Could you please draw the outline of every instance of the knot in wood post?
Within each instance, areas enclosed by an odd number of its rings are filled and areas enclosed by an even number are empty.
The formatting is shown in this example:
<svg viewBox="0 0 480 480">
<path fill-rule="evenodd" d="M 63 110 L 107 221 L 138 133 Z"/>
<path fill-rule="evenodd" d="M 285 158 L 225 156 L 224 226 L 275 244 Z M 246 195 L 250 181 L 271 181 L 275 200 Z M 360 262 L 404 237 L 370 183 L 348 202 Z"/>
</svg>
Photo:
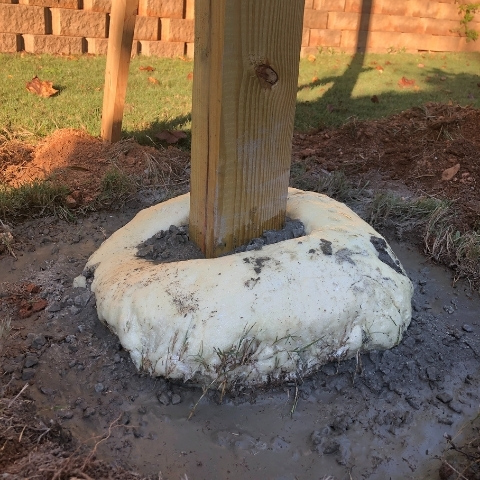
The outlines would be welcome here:
<svg viewBox="0 0 480 480">
<path fill-rule="evenodd" d="M 277 73 L 272 67 L 267 64 L 260 64 L 255 67 L 255 73 L 260 82 L 261 86 L 264 88 L 270 89 L 278 82 L 279 78 Z"/>
</svg>

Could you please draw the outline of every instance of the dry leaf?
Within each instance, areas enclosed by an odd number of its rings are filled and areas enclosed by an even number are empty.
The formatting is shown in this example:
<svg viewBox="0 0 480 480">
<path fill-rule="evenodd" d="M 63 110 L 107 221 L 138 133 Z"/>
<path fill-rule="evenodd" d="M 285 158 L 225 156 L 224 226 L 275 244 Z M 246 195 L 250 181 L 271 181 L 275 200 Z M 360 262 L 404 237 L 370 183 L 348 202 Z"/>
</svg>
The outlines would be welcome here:
<svg viewBox="0 0 480 480">
<path fill-rule="evenodd" d="M 419 68 L 424 68 L 425 65 L 421 63 L 420 63 L 416 66 Z"/>
<path fill-rule="evenodd" d="M 376 69 L 377 70 L 381 73 L 383 73 L 384 69 L 382 66 L 379 65 L 375 67 Z"/>
<path fill-rule="evenodd" d="M 148 81 L 153 84 L 158 84 L 159 82 L 156 78 L 152 77 L 148 77 Z"/>
<path fill-rule="evenodd" d="M 415 80 L 413 79 L 408 79 L 405 77 L 403 77 L 399 80 L 398 85 L 402 88 L 406 88 L 413 87 L 415 84 Z"/>
<path fill-rule="evenodd" d="M 445 169 L 442 173 L 442 178 L 441 176 L 442 181 L 448 181 L 452 179 L 458 172 L 460 168 L 460 164 L 458 162 L 457 164 L 449 168 Z"/>
<path fill-rule="evenodd" d="M 143 71 L 145 71 L 152 72 L 156 70 L 152 67 L 150 66 L 143 66 L 138 68 L 140 69 L 138 70 Z"/>
<path fill-rule="evenodd" d="M 193 72 L 189 72 L 187 75 L 187 80 L 191 80 L 189 81 L 193 80 L 193 74 L 194 76 Z"/>
<path fill-rule="evenodd" d="M 165 130 L 161 132 L 154 136 L 160 140 L 165 141 L 169 144 L 173 144 L 178 142 L 179 140 L 187 137 L 186 133 L 182 131 L 175 131 Z"/>
<path fill-rule="evenodd" d="M 309 62 L 314 62 L 316 61 L 316 57 L 314 55 L 310 54 L 307 58 Z"/>
<path fill-rule="evenodd" d="M 318 81 L 320 79 L 316 76 L 315 75 L 312 79 L 312 83 L 314 83 Z"/>
<path fill-rule="evenodd" d="M 373 95 L 371 98 L 371 101 L 374 103 L 379 103 L 379 100 L 377 95 Z"/>
<path fill-rule="evenodd" d="M 31 81 L 26 83 L 27 90 L 42 97 L 50 97 L 56 94 L 59 91 L 53 88 L 53 83 L 48 81 L 44 81 L 40 80 L 36 75 Z"/>
</svg>

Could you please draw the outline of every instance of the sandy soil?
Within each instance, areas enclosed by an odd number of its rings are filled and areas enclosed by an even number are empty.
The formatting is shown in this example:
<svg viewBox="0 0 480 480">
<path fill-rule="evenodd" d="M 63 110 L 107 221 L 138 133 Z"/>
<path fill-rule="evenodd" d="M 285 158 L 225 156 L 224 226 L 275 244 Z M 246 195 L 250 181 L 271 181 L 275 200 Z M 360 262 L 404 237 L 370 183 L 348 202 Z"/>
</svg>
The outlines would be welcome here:
<svg viewBox="0 0 480 480">
<path fill-rule="evenodd" d="M 465 444 L 480 437 L 478 418 L 480 399 L 480 297 L 467 282 L 452 282 L 454 272 L 423 257 L 416 246 L 385 233 L 415 286 L 412 322 L 401 344 L 387 352 L 369 352 L 346 362 L 326 365 L 313 377 L 270 390 L 246 390 L 222 397 L 217 391 L 209 391 L 199 403 L 191 420 L 186 420 L 203 391 L 198 386 L 177 384 L 139 374 L 113 334 L 97 320 L 94 298 L 87 289 L 72 288 L 72 279 L 81 273 L 88 257 L 108 236 L 130 220 L 141 209 L 152 203 L 155 196 L 140 194 L 118 211 L 101 211 L 79 217 L 74 224 L 51 216 L 12 225 L 14 257 L 5 250 L 0 257 L 0 318 L 11 318 L 11 331 L 1 344 L 0 411 L 0 470 L 6 478 L 75 478 L 252 479 L 429 479 L 480 478 L 478 470 L 463 471 L 464 465 L 478 459 L 478 446 Z M 340 165 L 352 179 L 361 174 L 393 190 L 455 198 L 459 209 L 458 228 L 478 227 L 480 199 L 480 113 L 476 110 L 432 105 L 424 110 L 413 110 L 387 120 L 298 135 L 294 139 L 293 164 L 303 166 L 302 182 L 314 182 L 322 170 L 331 171 Z M 132 143 L 117 156 L 109 154 L 109 147 L 81 132 L 61 131 L 35 149 L 18 144 L 17 164 L 30 180 L 42 154 L 50 158 L 47 171 L 65 172 L 79 208 L 96 196 L 94 183 L 112 163 L 96 161 L 97 156 L 132 166 L 129 172 L 141 174 L 145 169 L 143 148 Z M 148 152 L 165 171 L 174 174 L 179 189 L 187 189 L 188 156 L 176 148 Z M 448 180 L 442 180 L 445 170 L 460 163 L 460 169 Z M 23 181 L 12 166 L 7 177 L 12 183 Z M 82 145 L 67 152 L 58 144 L 70 142 Z M 44 153 L 50 143 L 55 155 Z"/>
</svg>

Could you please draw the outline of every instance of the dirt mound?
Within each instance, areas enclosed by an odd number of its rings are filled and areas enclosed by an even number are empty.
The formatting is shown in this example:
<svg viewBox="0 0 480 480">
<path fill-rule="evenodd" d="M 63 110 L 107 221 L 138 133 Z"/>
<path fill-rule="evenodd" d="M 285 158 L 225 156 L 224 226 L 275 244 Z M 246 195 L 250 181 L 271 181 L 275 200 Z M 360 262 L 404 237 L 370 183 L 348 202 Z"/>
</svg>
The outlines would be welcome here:
<svg viewBox="0 0 480 480">
<path fill-rule="evenodd" d="M 366 178 L 378 172 L 384 179 L 400 181 L 418 194 L 454 200 L 462 213 L 464 230 L 480 228 L 480 109 L 431 103 L 421 108 L 414 108 L 391 117 L 375 121 L 360 122 L 353 118 L 339 130 L 322 130 L 306 134 L 299 134 L 294 137 L 293 162 L 304 164 L 311 177 L 323 170 L 330 171 L 342 169 L 347 175 L 362 175 Z"/>
<path fill-rule="evenodd" d="M 135 181 L 145 186 L 172 183 L 186 183 L 188 178 L 185 172 L 189 161 L 189 155 L 174 147 L 159 150 L 153 147 L 143 146 L 131 140 L 126 140 L 113 144 L 109 144 L 80 130 L 60 129 L 45 139 L 34 148 L 17 141 L 4 142 L 0 151 L 0 164 L 1 168 L 0 181 L 14 187 L 38 180 L 53 179 L 67 186 L 72 194 L 69 206 L 73 207 L 89 203 L 99 195 L 106 175 L 112 172 L 129 176 Z"/>
</svg>

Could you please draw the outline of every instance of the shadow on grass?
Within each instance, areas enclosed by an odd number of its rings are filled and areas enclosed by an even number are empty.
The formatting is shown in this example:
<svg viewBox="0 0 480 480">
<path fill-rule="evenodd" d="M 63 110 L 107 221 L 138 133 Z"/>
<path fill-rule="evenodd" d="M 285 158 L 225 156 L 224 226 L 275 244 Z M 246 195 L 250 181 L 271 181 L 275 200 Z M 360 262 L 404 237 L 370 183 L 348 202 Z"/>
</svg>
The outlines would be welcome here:
<svg viewBox="0 0 480 480">
<path fill-rule="evenodd" d="M 186 124 L 191 124 L 191 113 L 173 118 L 167 121 L 161 121 L 157 120 L 151 123 L 145 128 L 141 130 L 122 130 L 122 137 L 127 138 L 134 138 L 139 144 L 143 145 L 159 147 L 169 147 L 168 143 L 157 138 L 156 135 L 164 131 L 173 131 L 180 130 L 184 132 L 188 137 L 181 139 L 173 145 L 183 150 L 190 150 L 191 144 L 191 129 L 181 128 Z"/>
</svg>

